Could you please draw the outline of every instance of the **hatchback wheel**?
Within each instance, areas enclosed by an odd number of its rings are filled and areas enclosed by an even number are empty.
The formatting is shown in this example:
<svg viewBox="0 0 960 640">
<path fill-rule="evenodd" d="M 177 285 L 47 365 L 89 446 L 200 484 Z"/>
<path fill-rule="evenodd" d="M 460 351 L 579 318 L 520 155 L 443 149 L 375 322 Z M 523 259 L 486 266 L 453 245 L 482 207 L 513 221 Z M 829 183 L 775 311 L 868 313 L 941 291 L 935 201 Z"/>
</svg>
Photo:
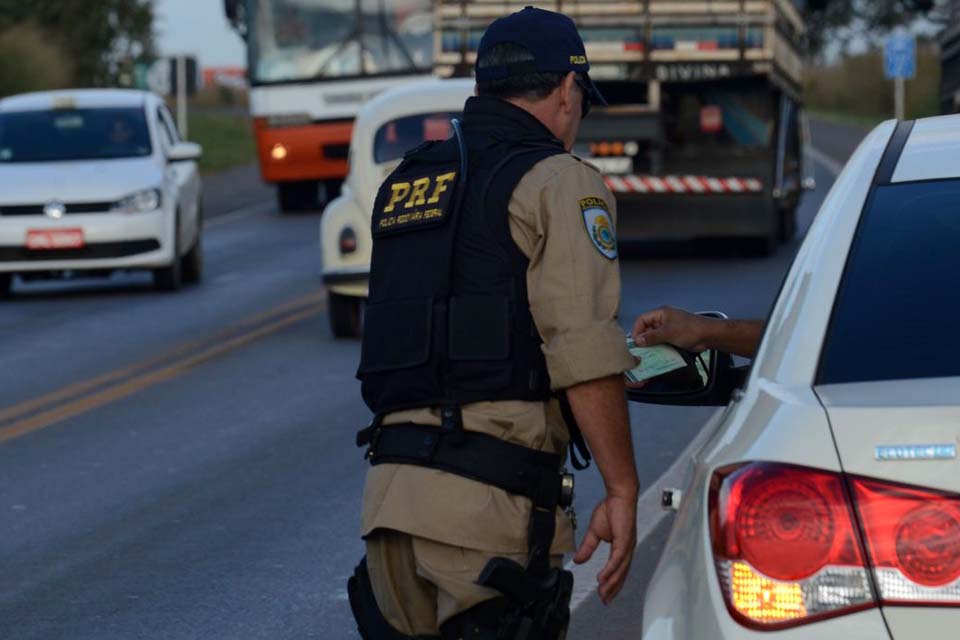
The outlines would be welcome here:
<svg viewBox="0 0 960 640">
<path fill-rule="evenodd" d="M 196 283 L 202 281 L 203 265 L 202 238 L 202 232 L 198 231 L 196 239 L 191 249 L 181 259 L 181 269 L 183 281 L 189 283 Z"/>
<path fill-rule="evenodd" d="M 183 272 L 182 268 L 183 262 L 179 252 L 179 238 L 180 230 L 179 217 L 178 215 L 173 235 L 174 248 L 172 261 L 168 266 L 154 269 L 152 273 L 155 288 L 161 291 L 174 291 L 179 289 L 183 283 Z"/>
<path fill-rule="evenodd" d="M 351 296 L 346 296 L 328 292 L 328 308 L 331 330 L 335 338 L 355 338 L 360 336 L 362 327 L 362 309 L 364 302 L 362 298 Z"/>
</svg>

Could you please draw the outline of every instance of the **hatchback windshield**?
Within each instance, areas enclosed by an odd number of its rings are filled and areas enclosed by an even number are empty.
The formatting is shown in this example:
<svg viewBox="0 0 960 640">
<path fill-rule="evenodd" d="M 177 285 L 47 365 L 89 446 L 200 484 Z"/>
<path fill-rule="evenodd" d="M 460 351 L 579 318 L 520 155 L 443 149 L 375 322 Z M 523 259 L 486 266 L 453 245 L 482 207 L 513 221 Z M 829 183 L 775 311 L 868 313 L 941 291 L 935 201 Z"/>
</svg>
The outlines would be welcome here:
<svg viewBox="0 0 960 640">
<path fill-rule="evenodd" d="M 954 341 L 960 315 L 960 197 L 960 180 L 895 184 L 879 187 L 867 208 L 854 241 L 834 308 L 830 329 L 821 359 L 819 382 L 823 384 L 884 380 L 960 376 L 960 354 Z"/>
<path fill-rule="evenodd" d="M 151 152 L 151 143 L 143 108 L 88 108 L 0 113 L 0 162 L 7 163 L 119 158 L 148 156 Z"/>
</svg>

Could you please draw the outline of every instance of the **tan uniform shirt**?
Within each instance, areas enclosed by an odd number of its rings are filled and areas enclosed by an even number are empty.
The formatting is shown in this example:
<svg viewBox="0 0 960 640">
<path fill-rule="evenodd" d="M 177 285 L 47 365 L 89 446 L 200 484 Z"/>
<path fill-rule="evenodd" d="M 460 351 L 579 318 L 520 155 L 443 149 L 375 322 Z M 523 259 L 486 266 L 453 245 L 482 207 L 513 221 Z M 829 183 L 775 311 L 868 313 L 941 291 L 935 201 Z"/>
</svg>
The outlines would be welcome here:
<svg viewBox="0 0 960 640">
<path fill-rule="evenodd" d="M 563 389 L 579 383 L 621 373 L 635 364 L 625 345 L 625 335 L 617 320 L 620 301 L 620 279 L 614 237 L 615 201 L 596 169 L 565 153 L 540 161 L 519 181 L 509 205 L 509 226 L 513 239 L 529 260 L 527 278 L 530 309 L 541 338 L 553 389 Z M 362 510 L 362 533 L 364 537 L 377 528 L 388 528 L 450 545 L 497 553 L 514 553 L 526 551 L 530 501 L 481 482 L 431 469 L 409 465 L 381 464 L 369 469 Z M 486 433 L 523 446 L 554 453 L 565 453 L 569 438 L 557 402 L 500 401 L 468 404 L 462 410 L 465 429 Z M 439 410 L 424 409 L 395 412 L 385 417 L 384 424 L 409 422 L 440 426 Z M 559 511 L 552 553 L 566 553 L 575 548 L 571 518 Z"/>
</svg>

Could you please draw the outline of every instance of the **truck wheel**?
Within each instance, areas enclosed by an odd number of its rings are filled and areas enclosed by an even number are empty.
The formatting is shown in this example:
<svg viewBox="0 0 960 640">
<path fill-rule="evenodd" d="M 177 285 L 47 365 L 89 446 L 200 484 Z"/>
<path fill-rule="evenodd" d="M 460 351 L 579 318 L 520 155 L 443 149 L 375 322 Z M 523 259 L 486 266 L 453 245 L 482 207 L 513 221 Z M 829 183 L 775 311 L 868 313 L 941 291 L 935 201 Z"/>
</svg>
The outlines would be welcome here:
<svg viewBox="0 0 960 640">
<path fill-rule="evenodd" d="M 340 295 L 330 292 L 328 296 L 328 310 L 331 330 L 334 337 L 339 339 L 346 338 L 355 338 L 360 336 L 362 324 L 362 310 L 363 300 L 358 297 Z"/>
<path fill-rule="evenodd" d="M 278 206 L 282 213 L 286 213 L 316 209 L 319 205 L 318 191 L 319 183 L 315 181 L 303 181 L 299 182 L 277 183 L 277 192 Z"/>
<path fill-rule="evenodd" d="M 0 273 L 0 299 L 5 298 L 10 296 L 12 285 L 13 276 L 9 273 Z"/>
<path fill-rule="evenodd" d="M 779 211 L 781 218 L 779 228 L 779 238 L 782 243 L 789 243 L 795 237 L 797 230 L 797 212 L 796 207 L 788 207 Z"/>
<path fill-rule="evenodd" d="M 182 278 L 184 282 L 193 283 L 197 283 L 202 280 L 203 266 L 202 237 L 202 232 L 198 231 L 196 240 L 188 253 L 181 259 L 181 266 Z"/>
</svg>

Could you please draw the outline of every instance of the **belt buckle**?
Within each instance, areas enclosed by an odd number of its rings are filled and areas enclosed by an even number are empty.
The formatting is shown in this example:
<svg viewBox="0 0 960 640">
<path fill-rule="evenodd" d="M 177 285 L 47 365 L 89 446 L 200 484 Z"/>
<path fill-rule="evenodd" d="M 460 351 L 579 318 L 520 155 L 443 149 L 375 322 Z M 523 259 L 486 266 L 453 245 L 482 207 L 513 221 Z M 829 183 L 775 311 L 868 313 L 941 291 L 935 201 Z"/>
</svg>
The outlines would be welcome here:
<svg viewBox="0 0 960 640">
<path fill-rule="evenodd" d="M 573 505 L 575 494 L 575 478 L 573 474 L 565 472 L 560 473 L 560 482 L 559 507 L 566 508 Z"/>
</svg>

